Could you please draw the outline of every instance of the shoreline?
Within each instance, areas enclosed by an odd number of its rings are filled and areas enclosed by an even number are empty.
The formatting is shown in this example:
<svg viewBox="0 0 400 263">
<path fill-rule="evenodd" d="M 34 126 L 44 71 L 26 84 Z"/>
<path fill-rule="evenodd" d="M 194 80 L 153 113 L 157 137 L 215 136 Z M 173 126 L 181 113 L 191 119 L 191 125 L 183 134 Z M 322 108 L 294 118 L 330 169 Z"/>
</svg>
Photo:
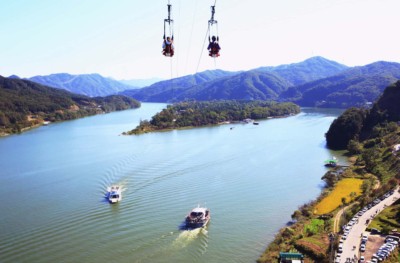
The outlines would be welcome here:
<svg viewBox="0 0 400 263">
<path fill-rule="evenodd" d="M 340 169 L 339 166 L 337 168 L 329 169 L 321 179 L 324 180 L 324 176 L 331 172 L 338 173 L 338 181 L 333 185 L 327 185 L 321 191 L 319 195 L 307 203 L 303 204 L 299 204 L 299 208 L 292 213 L 292 221 L 286 222 L 284 226 L 277 231 L 272 241 L 267 244 L 263 252 L 257 260 L 257 263 L 277 262 L 279 256 L 279 252 L 290 252 L 295 251 L 304 255 L 304 263 L 319 262 L 329 262 L 330 246 L 334 247 L 338 245 L 339 241 L 338 235 L 342 230 L 340 226 L 343 219 L 342 217 L 347 217 L 348 213 L 352 214 L 352 207 L 356 208 L 362 204 L 364 198 L 368 198 L 369 191 L 351 199 L 328 213 L 320 215 L 314 213 L 316 205 L 334 190 L 338 182 L 349 178 L 360 179 L 364 181 L 373 181 L 372 190 L 375 194 L 384 189 L 383 185 L 375 175 L 371 174 L 361 175 L 352 169 L 357 168 L 354 155 L 346 156 L 346 154 L 341 154 L 346 157 L 349 165 L 341 168 L 343 172 L 337 172 L 336 169 Z M 328 223 L 327 229 L 316 235 L 307 236 L 304 232 L 306 226 L 315 219 L 322 219 Z M 308 244 L 300 241 L 307 238 L 310 239 L 314 238 L 314 241 L 322 243 L 320 248 L 315 250 L 312 243 Z M 309 211 L 309 214 L 304 216 L 302 213 Z M 396 188 L 399 189 L 399 184 L 397 183 Z M 334 234 L 333 239 L 331 239 L 331 234 Z M 287 238 L 290 234 L 292 237 Z M 288 229 L 291 229 L 289 233 Z"/>
</svg>

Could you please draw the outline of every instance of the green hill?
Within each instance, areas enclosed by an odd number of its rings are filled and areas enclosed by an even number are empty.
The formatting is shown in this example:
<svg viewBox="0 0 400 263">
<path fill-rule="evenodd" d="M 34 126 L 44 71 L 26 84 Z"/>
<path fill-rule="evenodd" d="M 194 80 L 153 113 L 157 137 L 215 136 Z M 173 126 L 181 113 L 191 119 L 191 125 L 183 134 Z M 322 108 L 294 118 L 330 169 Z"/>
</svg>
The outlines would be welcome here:
<svg viewBox="0 0 400 263">
<path fill-rule="evenodd" d="M 100 113 L 140 107 L 140 103 L 133 99 L 127 97 L 114 95 L 114 96 L 92 98 L 82 95 L 74 94 L 67 91 L 44 86 L 31 81 L 13 78 L 5 78 L 0 76 L 0 134 L 7 134 L 19 132 L 26 128 L 40 124 L 44 121 L 57 121 L 73 119 Z"/>
<path fill-rule="evenodd" d="M 307 83 L 299 86 L 293 87 L 287 91 L 281 94 L 280 99 L 284 100 L 293 101 L 302 106 L 344 108 L 348 108 L 353 106 L 360 107 L 370 104 L 376 100 L 387 86 L 400 79 L 400 64 L 388 62 L 377 62 L 365 66 L 350 68 L 339 74 L 326 78 Z"/>
<path fill-rule="evenodd" d="M 370 110 L 359 108 L 352 108 L 347 110 L 332 123 L 326 135 L 327 143 L 328 147 L 335 149 L 346 149 L 351 141 L 353 145 L 358 141 L 363 141 L 379 134 L 382 130 L 391 129 L 389 123 L 394 123 L 395 127 L 400 121 L 400 81 L 397 82 L 387 87 L 377 101 L 375 102 Z"/>
</svg>

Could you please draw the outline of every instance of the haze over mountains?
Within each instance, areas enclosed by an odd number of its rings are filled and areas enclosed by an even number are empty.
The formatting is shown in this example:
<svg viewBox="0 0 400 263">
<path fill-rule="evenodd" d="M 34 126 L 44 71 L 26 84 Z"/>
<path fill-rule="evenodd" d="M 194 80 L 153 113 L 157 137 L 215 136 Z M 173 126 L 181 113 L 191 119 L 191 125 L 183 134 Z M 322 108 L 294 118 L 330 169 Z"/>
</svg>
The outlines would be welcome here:
<svg viewBox="0 0 400 263">
<path fill-rule="evenodd" d="M 125 90 L 135 88 L 130 85 L 119 82 L 110 78 L 105 78 L 98 74 L 91 74 L 73 75 L 65 73 L 60 73 L 58 74 L 53 74 L 45 76 L 35 76 L 28 79 L 32 81 L 44 85 L 57 88 L 64 89 L 73 93 L 85 95 L 91 97 L 102 96 L 106 96 L 119 93 Z"/>
<path fill-rule="evenodd" d="M 152 78 L 150 79 L 139 79 L 123 80 L 119 80 L 119 82 L 120 82 L 127 85 L 135 87 L 140 88 L 144 87 L 149 86 L 157 82 L 164 80 L 165 79 L 157 78 Z"/>
<path fill-rule="evenodd" d="M 355 67 L 349 67 L 322 57 L 313 57 L 302 62 L 272 67 L 262 67 L 247 71 L 231 72 L 220 70 L 212 70 L 168 80 L 160 81 L 143 88 L 133 87 L 109 78 L 105 78 L 97 74 L 82 75 L 54 74 L 47 76 L 37 76 L 29 79 L 48 86 L 66 89 L 72 92 L 92 96 L 103 96 L 113 94 L 121 94 L 145 102 L 170 102 L 186 100 L 212 100 L 227 99 L 266 100 L 291 101 L 303 106 L 313 106 L 347 108 L 353 106 L 362 106 L 375 101 L 383 91 L 385 87 L 400 79 L 400 64 L 389 62 L 376 62 L 365 66 Z"/>
</svg>

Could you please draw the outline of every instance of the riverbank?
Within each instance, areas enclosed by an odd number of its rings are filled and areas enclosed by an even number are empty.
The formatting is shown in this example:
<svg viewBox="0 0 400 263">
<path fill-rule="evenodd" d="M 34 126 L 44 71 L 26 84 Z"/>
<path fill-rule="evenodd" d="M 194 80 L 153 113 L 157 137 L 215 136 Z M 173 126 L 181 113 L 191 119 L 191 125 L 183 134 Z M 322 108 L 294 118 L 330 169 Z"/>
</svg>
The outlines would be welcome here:
<svg viewBox="0 0 400 263">
<path fill-rule="evenodd" d="M 43 122 L 42 123 L 34 124 L 30 126 L 27 126 L 22 128 L 18 131 L 9 133 L 10 132 L 0 131 L 0 137 L 4 137 L 9 136 L 14 134 L 18 134 L 32 129 L 37 128 L 44 125 Z"/>
<path fill-rule="evenodd" d="M 345 169 L 339 170 L 335 168 L 325 174 L 322 178 L 328 185 L 315 200 L 303 205 L 292 214 L 292 222 L 285 227 L 279 230 L 274 239 L 268 246 L 265 251 L 258 260 L 259 263 L 263 262 L 276 262 L 280 252 L 298 251 L 305 256 L 304 262 L 330 262 L 337 248 L 342 225 L 346 224 L 357 212 L 377 198 L 383 195 L 391 189 L 395 188 L 399 183 L 398 167 L 400 166 L 400 161 L 396 154 L 392 152 L 393 145 L 400 142 L 400 127 L 397 130 L 389 131 L 377 139 L 375 138 L 364 142 L 359 153 L 354 155 L 349 158 L 350 166 Z M 336 204 L 337 207 L 319 215 L 315 213 L 316 207 L 324 198 L 332 193 L 334 189 L 340 186 L 339 182 L 347 178 L 355 178 L 363 180 L 360 189 L 363 193 L 358 196 L 355 192 L 350 194 L 344 194 L 341 198 L 341 203 Z M 385 232 L 389 232 L 391 227 L 383 227 Z M 373 154 L 373 159 L 370 159 Z"/>
</svg>

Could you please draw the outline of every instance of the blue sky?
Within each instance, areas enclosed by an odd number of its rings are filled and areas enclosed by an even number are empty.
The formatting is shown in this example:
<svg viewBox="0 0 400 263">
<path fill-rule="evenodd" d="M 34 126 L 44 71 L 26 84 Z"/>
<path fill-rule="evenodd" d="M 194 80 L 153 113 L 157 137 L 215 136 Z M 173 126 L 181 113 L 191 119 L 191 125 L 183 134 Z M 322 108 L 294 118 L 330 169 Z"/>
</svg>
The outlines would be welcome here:
<svg viewBox="0 0 400 263">
<path fill-rule="evenodd" d="M 163 57 L 161 51 L 164 18 L 166 18 L 168 0 L 14 0 L 0 0 L 0 8 L 2 12 L 0 19 L 0 75 L 7 76 L 14 74 L 24 77 L 57 73 L 83 74 L 96 73 L 117 79 L 143 79 L 155 77 L 170 78 L 218 68 L 231 71 L 246 70 L 264 66 L 273 66 L 298 62 L 313 56 L 321 56 L 349 66 L 365 65 L 380 60 L 400 62 L 400 36 L 398 28 L 400 4 L 398 0 L 217 0 L 215 18 L 218 22 L 218 32 L 220 37 L 221 57 L 215 60 L 208 57 L 206 51 L 203 47 L 207 29 L 207 22 L 211 15 L 210 6 L 214 4 L 215 0 L 171 0 L 174 23 L 176 54 L 172 59 Z"/>
</svg>

